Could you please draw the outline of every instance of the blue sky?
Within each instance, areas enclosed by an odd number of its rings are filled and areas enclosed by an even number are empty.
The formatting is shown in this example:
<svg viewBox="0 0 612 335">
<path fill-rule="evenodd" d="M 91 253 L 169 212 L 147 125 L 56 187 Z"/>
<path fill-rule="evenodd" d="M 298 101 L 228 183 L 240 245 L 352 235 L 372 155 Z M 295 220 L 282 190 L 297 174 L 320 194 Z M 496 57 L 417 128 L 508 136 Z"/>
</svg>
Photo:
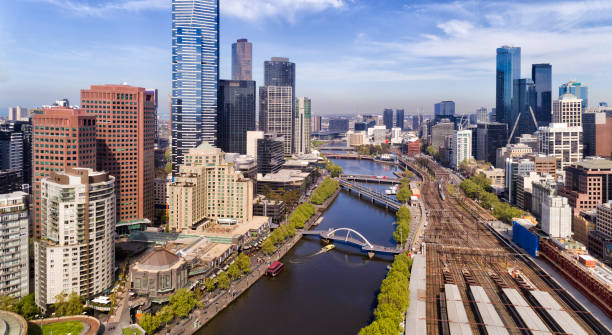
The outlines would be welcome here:
<svg viewBox="0 0 612 335">
<path fill-rule="evenodd" d="M 493 107 L 495 91 L 495 48 L 504 44 L 522 46 L 522 74 L 529 77 L 532 63 L 550 62 L 553 67 L 553 88 L 568 80 L 584 81 L 590 88 L 590 101 L 612 101 L 612 43 L 612 1 L 474 1 L 442 2 L 409 0 L 221 0 L 221 79 L 230 77 L 231 43 L 238 38 L 248 38 L 254 45 L 254 79 L 260 84 L 263 79 L 263 61 L 273 56 L 288 57 L 297 64 L 297 95 L 312 97 L 314 114 L 347 113 L 381 113 L 384 107 L 405 108 L 409 114 L 422 107 L 426 113 L 432 111 L 434 102 L 455 99 L 458 113 L 470 113 L 480 106 Z M 160 90 L 160 115 L 167 115 L 170 80 L 170 0 L 11 0 L 0 2 L 0 115 L 5 115 L 7 106 L 20 105 L 30 107 L 48 104 L 64 96 L 78 104 L 80 89 L 93 84 L 126 83 Z"/>
</svg>

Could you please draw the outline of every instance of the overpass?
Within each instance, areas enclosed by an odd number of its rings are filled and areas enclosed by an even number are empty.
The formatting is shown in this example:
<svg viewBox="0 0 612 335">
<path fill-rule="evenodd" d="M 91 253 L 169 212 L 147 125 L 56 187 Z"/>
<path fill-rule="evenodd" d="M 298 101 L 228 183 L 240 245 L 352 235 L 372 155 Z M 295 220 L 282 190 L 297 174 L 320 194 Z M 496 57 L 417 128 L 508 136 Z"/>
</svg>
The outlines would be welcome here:
<svg viewBox="0 0 612 335">
<path fill-rule="evenodd" d="M 360 185 L 349 181 L 343 178 L 339 178 L 339 184 L 343 189 L 356 194 L 361 198 L 370 199 L 372 203 L 375 203 L 397 212 L 402 205 L 403 204 L 398 201 L 382 193 Z"/>
<path fill-rule="evenodd" d="M 337 228 L 333 229 L 331 228 L 328 230 L 311 230 L 302 232 L 303 235 L 318 236 L 325 240 L 338 242 L 360 247 L 362 251 L 367 252 L 369 257 L 372 258 L 375 253 L 390 254 L 398 254 L 402 252 L 401 248 L 386 247 L 373 244 L 366 239 L 362 234 L 357 231 L 350 228 Z M 346 232 L 346 235 L 343 236 L 338 233 Z"/>
<path fill-rule="evenodd" d="M 359 175 L 353 174 L 349 175 L 343 174 L 339 177 L 348 181 L 353 181 L 370 183 L 389 184 L 399 184 L 400 180 L 397 178 L 383 176 L 363 175 Z"/>
</svg>

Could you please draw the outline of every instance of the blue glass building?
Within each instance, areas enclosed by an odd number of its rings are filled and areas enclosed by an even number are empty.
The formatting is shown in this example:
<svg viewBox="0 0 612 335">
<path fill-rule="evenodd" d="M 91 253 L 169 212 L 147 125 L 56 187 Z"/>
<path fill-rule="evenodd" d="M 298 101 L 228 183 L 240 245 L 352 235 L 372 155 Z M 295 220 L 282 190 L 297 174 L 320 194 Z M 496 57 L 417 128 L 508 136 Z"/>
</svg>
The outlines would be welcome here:
<svg viewBox="0 0 612 335">
<path fill-rule="evenodd" d="M 454 116 L 455 110 L 455 105 L 454 101 L 441 101 L 443 102 L 436 103 L 434 106 L 434 116 Z"/>
<path fill-rule="evenodd" d="M 384 124 L 386 129 L 390 130 L 393 126 L 394 122 L 393 121 L 393 110 L 391 109 L 384 109 L 383 114 L 383 124 Z"/>
<path fill-rule="evenodd" d="M 552 103 L 552 66 L 549 64 L 532 64 L 532 80 L 535 86 L 536 104 L 534 112 L 539 126 L 548 126 L 551 121 Z"/>
<path fill-rule="evenodd" d="M 496 68 L 496 118 L 497 122 L 505 123 L 512 127 L 511 121 L 513 89 L 513 82 L 520 78 L 521 69 L 520 68 L 521 51 L 520 47 L 503 46 L 497 49 Z"/>
<path fill-rule="evenodd" d="M 404 130 L 404 109 L 397 109 L 396 112 L 396 117 L 395 126 Z"/>
<path fill-rule="evenodd" d="M 585 108 L 588 107 L 588 87 L 580 82 L 570 81 L 566 83 L 559 86 L 559 99 L 565 94 L 571 94 L 583 100 L 583 109 L 587 109 Z"/>
<path fill-rule="evenodd" d="M 171 112 L 172 134 L 172 165 L 174 173 L 178 172 L 179 165 L 183 163 L 184 156 L 191 148 L 195 148 L 204 141 L 216 146 L 217 134 L 217 96 L 219 73 L 219 0 L 172 0 L 172 108 Z"/>
<path fill-rule="evenodd" d="M 513 82 L 513 92 L 512 107 L 509 125 L 509 131 L 512 142 L 516 142 L 514 141 L 523 134 L 531 134 L 537 130 L 535 119 L 534 120 L 535 115 L 536 95 L 535 86 L 532 80 L 523 78 L 524 79 L 518 79 Z"/>
</svg>

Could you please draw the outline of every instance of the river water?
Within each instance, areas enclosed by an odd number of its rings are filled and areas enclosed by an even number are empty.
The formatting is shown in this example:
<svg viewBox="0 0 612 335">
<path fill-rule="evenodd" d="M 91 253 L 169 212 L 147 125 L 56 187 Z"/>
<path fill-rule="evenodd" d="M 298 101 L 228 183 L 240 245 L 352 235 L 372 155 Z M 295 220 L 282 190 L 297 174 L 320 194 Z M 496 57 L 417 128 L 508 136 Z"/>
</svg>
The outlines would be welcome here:
<svg viewBox="0 0 612 335">
<path fill-rule="evenodd" d="M 379 287 L 387 272 L 386 267 L 392 260 L 392 256 L 376 256 L 370 259 L 356 247 L 339 244 L 331 252 L 316 254 L 324 244 L 316 237 L 305 237 L 281 259 L 286 269 L 275 278 L 262 278 L 199 331 L 199 335 L 236 334 L 355 334 L 371 321 Z M 336 200 L 324 214 L 324 218 L 316 229 L 338 228 L 342 227 L 351 228 L 361 233 L 372 243 L 389 246 L 395 245 L 392 239 L 394 214 L 345 192 L 341 192 Z M 348 174 L 360 174 L 393 176 L 393 167 L 369 161 L 347 160 L 334 160 Z M 370 185 L 382 190 L 386 186 Z"/>
</svg>

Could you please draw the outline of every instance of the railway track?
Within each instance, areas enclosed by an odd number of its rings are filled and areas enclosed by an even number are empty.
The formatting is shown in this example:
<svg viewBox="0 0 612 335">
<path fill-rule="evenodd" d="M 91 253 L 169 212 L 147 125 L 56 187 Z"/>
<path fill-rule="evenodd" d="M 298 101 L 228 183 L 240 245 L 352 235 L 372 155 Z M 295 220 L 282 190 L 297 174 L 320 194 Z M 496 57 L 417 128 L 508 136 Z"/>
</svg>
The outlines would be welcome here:
<svg viewBox="0 0 612 335">
<path fill-rule="evenodd" d="M 521 323 L 514 320 L 511 309 L 500 294 L 501 287 L 513 288 L 520 292 L 522 288 L 507 270 L 515 269 L 525 276 L 538 290 L 549 292 L 562 307 L 590 334 L 609 334 L 608 330 L 560 287 L 527 256 L 506 242 L 491 228 L 484 222 L 496 220 L 492 215 L 470 199 L 461 196 L 459 190 L 455 196 L 446 193 L 446 186 L 450 179 L 445 171 L 434 164 L 426 170 L 434 172 L 435 179 L 423 178 L 423 183 L 421 188 L 422 198 L 429 212 L 429 223 L 424 233 L 424 238 L 426 253 L 427 280 L 426 290 L 427 302 L 426 311 L 427 335 L 447 334 L 449 330 L 444 299 L 444 284 L 452 282 L 458 286 L 473 334 L 486 333 L 479 315 L 475 312 L 467 292 L 470 284 L 482 286 L 510 334 L 530 334 Z M 468 272 L 471 283 L 465 281 Z M 494 252 L 500 249 L 504 252 Z"/>
</svg>

